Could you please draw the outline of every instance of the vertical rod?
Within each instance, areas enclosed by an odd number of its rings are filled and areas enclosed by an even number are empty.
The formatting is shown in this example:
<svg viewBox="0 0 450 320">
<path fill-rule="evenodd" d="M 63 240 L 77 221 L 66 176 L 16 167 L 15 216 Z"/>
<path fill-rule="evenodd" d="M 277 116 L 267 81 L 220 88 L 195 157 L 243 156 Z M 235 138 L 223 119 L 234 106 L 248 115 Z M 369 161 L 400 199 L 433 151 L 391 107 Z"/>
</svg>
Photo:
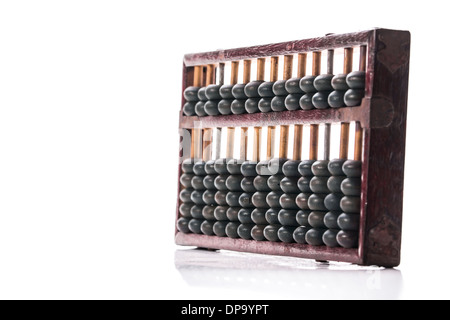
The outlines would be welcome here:
<svg viewBox="0 0 450 320">
<path fill-rule="evenodd" d="M 268 127 L 267 138 L 267 160 L 269 160 L 273 158 L 274 157 L 275 141 L 275 133 L 276 127 L 274 126 L 270 126 Z"/>
<path fill-rule="evenodd" d="M 194 159 L 197 161 L 202 159 L 202 150 L 203 152 L 202 144 L 202 140 L 203 130 L 199 128 L 195 128 L 193 129 L 194 131 Z"/>
<path fill-rule="evenodd" d="M 218 77 L 217 75 L 218 80 L 218 84 L 221 85 L 225 84 L 224 83 L 224 75 L 225 63 L 219 63 L 219 66 L 217 72 L 218 70 Z"/>
<path fill-rule="evenodd" d="M 214 64 L 208 64 L 206 68 L 206 86 L 207 86 L 214 83 L 214 74 L 215 68 Z"/>
<path fill-rule="evenodd" d="M 190 155 L 190 158 L 193 159 L 195 158 L 195 129 L 191 129 L 190 131 L 191 137 Z"/>
<path fill-rule="evenodd" d="M 312 160 L 317 160 L 318 156 L 319 126 L 318 124 L 311 124 L 310 127 L 310 150 L 309 159 Z M 313 52 L 312 67 L 312 72 L 314 76 L 320 75 L 321 67 L 321 52 Z"/>
<path fill-rule="evenodd" d="M 230 84 L 232 84 L 233 85 L 238 83 L 238 75 L 239 65 L 239 61 L 232 61 L 231 64 L 231 77 Z"/>
<path fill-rule="evenodd" d="M 272 57 L 271 58 L 271 62 L 270 77 L 270 81 L 273 82 L 274 82 L 278 80 L 278 56 L 274 56 Z"/>
<path fill-rule="evenodd" d="M 240 160 L 246 160 L 247 158 L 247 154 L 248 136 L 248 129 L 247 127 L 243 127 L 241 128 L 240 145 Z"/>
<path fill-rule="evenodd" d="M 303 125 L 295 125 L 294 128 L 294 137 L 293 156 L 293 160 L 301 160 L 302 146 L 302 141 Z"/>
<path fill-rule="evenodd" d="M 256 80 L 259 81 L 264 81 L 265 77 L 265 58 L 258 58 L 257 61 L 257 73 Z"/>
<path fill-rule="evenodd" d="M 223 128 L 216 128 L 216 135 L 214 139 L 215 145 L 215 159 L 219 159 L 220 158 L 221 148 L 222 129 Z"/>
<path fill-rule="evenodd" d="M 354 156 L 354 160 L 362 161 L 362 130 L 360 122 L 355 122 L 355 139 Z"/>
<path fill-rule="evenodd" d="M 211 160 L 212 152 L 212 146 L 211 148 L 212 140 L 212 136 L 213 130 L 210 128 L 206 129 L 204 129 L 203 140 L 203 160 L 206 161 Z"/>
<path fill-rule="evenodd" d="M 320 75 L 321 69 L 321 53 L 320 51 L 316 51 L 312 53 L 313 57 L 312 58 L 312 75 Z"/>
<path fill-rule="evenodd" d="M 324 160 L 328 160 L 330 159 L 330 155 L 331 133 L 331 126 L 330 122 L 325 124 L 324 139 L 324 153 L 323 158 Z M 334 68 L 334 51 L 335 50 L 331 49 L 327 51 L 327 74 L 333 74 Z"/>
<path fill-rule="evenodd" d="M 366 67 L 366 61 L 367 51 L 367 47 L 365 46 L 361 46 L 360 49 L 360 58 L 359 71 L 365 71 Z"/>
<path fill-rule="evenodd" d="M 351 72 L 352 71 L 353 59 L 353 48 L 345 48 L 344 51 L 344 74 L 347 74 Z"/>
<path fill-rule="evenodd" d="M 233 127 L 228 127 L 227 130 L 227 141 L 226 158 L 228 159 L 232 159 L 234 155 L 234 140 L 235 128 Z"/>
<path fill-rule="evenodd" d="M 251 70 L 251 60 L 244 60 L 243 63 L 243 83 L 248 83 L 250 82 Z"/>
<path fill-rule="evenodd" d="M 281 125 L 283 126 L 280 126 L 280 143 L 279 158 L 283 159 L 287 159 L 288 148 L 289 132 L 289 126 L 285 125 Z"/>
<path fill-rule="evenodd" d="M 349 138 L 349 123 L 341 123 L 340 143 L 340 147 L 339 158 L 342 159 L 346 159 L 348 158 Z"/>
<path fill-rule="evenodd" d="M 253 161 L 258 162 L 260 161 L 261 145 L 261 127 L 254 127 L 254 135 L 253 154 Z"/>
<path fill-rule="evenodd" d="M 203 66 L 195 66 L 194 69 L 194 73 L 193 86 L 195 87 L 199 87 L 202 85 L 203 79 L 202 81 L 203 73 Z"/>
<path fill-rule="evenodd" d="M 284 57 L 284 62 L 283 75 L 283 79 L 286 80 L 290 79 L 292 77 L 293 63 L 293 56 L 291 55 L 287 55 L 285 56 Z"/>
<path fill-rule="evenodd" d="M 334 64 L 334 50 L 331 49 L 327 51 L 327 74 L 333 74 Z"/>
<path fill-rule="evenodd" d="M 305 76 L 306 74 L 306 70 L 307 54 L 305 53 L 299 53 L 298 56 L 298 70 L 297 74 L 298 78 L 301 78 Z"/>
</svg>

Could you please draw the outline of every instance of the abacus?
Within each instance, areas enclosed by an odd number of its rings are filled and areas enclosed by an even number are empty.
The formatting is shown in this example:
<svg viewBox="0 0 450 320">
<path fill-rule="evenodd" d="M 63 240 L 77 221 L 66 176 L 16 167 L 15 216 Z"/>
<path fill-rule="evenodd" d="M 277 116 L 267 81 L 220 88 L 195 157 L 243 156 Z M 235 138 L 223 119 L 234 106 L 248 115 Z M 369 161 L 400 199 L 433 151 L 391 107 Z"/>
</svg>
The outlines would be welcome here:
<svg viewBox="0 0 450 320">
<path fill-rule="evenodd" d="M 175 239 L 177 244 L 205 248 L 310 258 L 320 261 L 343 261 L 362 265 L 397 266 L 400 262 L 403 187 L 410 38 L 409 32 L 383 29 L 376 29 L 341 35 L 331 34 L 318 38 L 236 49 L 185 55 L 183 67 L 183 93 L 179 124 L 181 141 Z"/>
</svg>

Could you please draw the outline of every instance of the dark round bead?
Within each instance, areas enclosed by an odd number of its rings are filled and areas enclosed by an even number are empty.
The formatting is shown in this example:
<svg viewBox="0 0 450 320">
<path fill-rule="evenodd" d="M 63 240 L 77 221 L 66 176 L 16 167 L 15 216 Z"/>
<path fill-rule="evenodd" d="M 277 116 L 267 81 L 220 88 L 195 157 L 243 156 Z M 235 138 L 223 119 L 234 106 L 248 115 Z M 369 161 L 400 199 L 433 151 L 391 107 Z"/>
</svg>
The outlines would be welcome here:
<svg viewBox="0 0 450 320">
<path fill-rule="evenodd" d="M 218 221 L 214 223 L 213 227 L 213 231 L 216 236 L 221 237 L 225 237 L 226 235 L 226 227 L 229 222 L 225 221 Z"/>
<path fill-rule="evenodd" d="M 308 219 L 308 224 L 314 228 L 324 228 L 326 227 L 324 223 L 324 217 L 326 214 L 326 212 L 318 211 L 312 211 L 309 216 Z"/>
<path fill-rule="evenodd" d="M 283 174 L 288 177 L 299 177 L 300 175 L 300 173 L 298 171 L 298 167 L 301 161 L 297 160 L 288 160 L 283 164 L 282 169 Z"/>
<path fill-rule="evenodd" d="M 228 99 L 222 99 L 224 100 L 220 100 L 218 104 L 218 110 L 221 115 L 228 115 L 232 114 L 231 105 L 234 100 Z"/>
<path fill-rule="evenodd" d="M 251 230 L 251 236 L 254 240 L 258 241 L 262 241 L 266 240 L 264 236 L 264 230 L 266 226 L 267 225 L 254 225 L 252 229 Z"/>
<path fill-rule="evenodd" d="M 361 192 L 361 179 L 359 178 L 346 178 L 346 179 L 342 181 L 341 186 L 342 193 L 347 196 L 360 196 Z"/>
<path fill-rule="evenodd" d="M 179 207 L 179 211 L 182 216 L 185 217 L 192 217 L 191 214 L 191 208 L 195 205 L 192 203 L 182 203 Z"/>
<path fill-rule="evenodd" d="M 196 103 L 195 108 L 195 114 L 200 117 L 207 116 L 207 114 L 204 107 L 206 102 L 200 101 Z"/>
<path fill-rule="evenodd" d="M 193 173 L 193 171 L 194 161 L 191 159 L 185 159 L 182 163 L 182 171 L 185 173 Z"/>
<path fill-rule="evenodd" d="M 269 205 L 267 201 L 266 202 L 266 198 L 268 194 L 267 192 L 257 192 L 253 194 L 252 198 L 252 202 L 255 207 L 260 208 L 269 208 Z"/>
<path fill-rule="evenodd" d="M 251 214 L 251 218 L 254 223 L 260 225 L 264 225 L 268 224 L 268 223 L 265 217 L 266 211 L 265 209 L 255 208 L 252 212 Z"/>
<path fill-rule="evenodd" d="M 235 99 L 247 99 L 247 97 L 244 91 L 246 84 L 235 84 L 232 89 L 232 93 Z"/>
<path fill-rule="evenodd" d="M 195 110 L 196 102 L 186 102 L 183 107 L 183 114 L 186 116 L 195 116 Z"/>
<path fill-rule="evenodd" d="M 301 79 L 299 78 L 291 78 L 286 81 L 285 86 L 286 91 L 291 94 L 301 94 L 305 93 L 300 88 L 299 83 Z"/>
<path fill-rule="evenodd" d="M 281 241 L 286 243 L 290 243 L 294 242 L 293 234 L 296 229 L 296 227 L 286 226 L 282 226 L 278 231 L 278 237 Z"/>
<path fill-rule="evenodd" d="M 231 191 L 242 191 L 241 184 L 243 177 L 242 175 L 230 175 L 226 180 L 225 184 L 226 184 L 227 189 Z"/>
<path fill-rule="evenodd" d="M 206 93 L 206 87 L 201 87 L 198 92 L 198 97 L 200 101 L 206 101 L 210 98 L 207 98 Z"/>
<path fill-rule="evenodd" d="M 271 104 L 272 98 L 263 98 L 259 100 L 258 104 L 258 108 L 260 112 L 266 113 L 272 111 L 271 106 Z"/>
<path fill-rule="evenodd" d="M 234 100 L 231 105 L 231 112 L 234 114 L 242 114 L 246 112 L 245 107 L 245 100 Z"/>
<path fill-rule="evenodd" d="M 196 175 L 200 176 L 204 176 L 206 175 L 205 166 L 205 162 L 203 161 L 199 161 L 195 163 L 193 167 L 193 171 Z"/>
<path fill-rule="evenodd" d="M 344 98 L 345 92 L 347 91 L 332 91 L 328 96 L 328 103 L 330 107 L 334 108 L 338 108 L 345 107 Z"/>
<path fill-rule="evenodd" d="M 260 97 L 258 91 L 259 86 L 265 81 L 251 81 L 245 85 L 244 92 L 247 97 L 252 98 L 256 98 Z"/>
<path fill-rule="evenodd" d="M 235 159 L 229 159 L 227 163 L 227 171 L 232 175 L 241 175 L 241 170 L 242 162 L 244 161 Z"/>
<path fill-rule="evenodd" d="M 338 74 L 333 77 L 331 81 L 331 84 L 334 90 L 348 90 L 349 88 L 346 81 L 347 75 L 348 74 Z"/>
<path fill-rule="evenodd" d="M 339 216 L 342 212 L 340 211 L 331 211 L 327 213 L 326 214 L 324 217 L 324 223 L 327 228 L 332 229 L 338 229 L 339 227 L 337 223 L 337 220 Z"/>
<path fill-rule="evenodd" d="M 238 221 L 239 221 L 238 217 L 239 211 L 242 209 L 239 207 L 231 207 L 227 209 L 226 215 L 228 219 L 228 220 L 237 222 Z"/>
<path fill-rule="evenodd" d="M 214 212 L 216 207 L 211 205 L 207 205 L 203 207 L 202 214 L 204 219 L 211 220 L 215 220 Z"/>
<path fill-rule="evenodd" d="M 326 230 L 322 237 L 322 240 L 326 246 L 331 247 L 338 247 L 339 245 L 336 238 L 339 231 L 340 230 L 332 229 L 328 229 L 330 230 Z"/>
<path fill-rule="evenodd" d="M 217 206 L 214 211 L 214 216 L 216 220 L 221 221 L 228 221 L 227 215 L 226 215 L 228 208 L 227 206 Z"/>
<path fill-rule="evenodd" d="M 273 191 L 269 193 L 268 193 L 266 198 L 268 206 L 268 207 L 275 208 L 279 208 L 281 207 L 280 202 L 280 197 L 284 194 L 281 192 L 277 191 Z"/>
<path fill-rule="evenodd" d="M 300 193 L 296 198 L 296 203 L 299 208 L 305 210 L 309 210 L 308 201 L 311 195 L 310 193 Z"/>
<path fill-rule="evenodd" d="M 200 227 L 200 229 L 203 234 L 211 236 L 214 235 L 213 227 L 215 223 L 215 221 L 210 221 L 206 220 L 204 221 L 203 221 Z"/>
<path fill-rule="evenodd" d="M 239 236 L 237 232 L 237 230 L 240 225 L 239 223 L 235 222 L 231 222 L 227 224 L 225 230 L 226 235 L 230 238 L 239 238 Z"/>
<path fill-rule="evenodd" d="M 313 177 L 307 177 L 303 176 L 298 180 L 297 185 L 301 192 L 308 193 L 312 193 L 312 191 L 310 187 L 310 182 L 312 178 Z"/>
<path fill-rule="evenodd" d="M 268 178 L 268 184 L 269 188 L 273 191 L 281 191 L 281 180 L 285 177 L 282 175 L 273 175 Z"/>
<path fill-rule="evenodd" d="M 347 75 L 346 80 L 347 84 L 350 89 L 364 89 L 365 87 L 365 83 L 366 75 L 364 71 L 353 71 Z"/>
<path fill-rule="evenodd" d="M 281 227 L 281 225 L 269 225 L 265 227 L 263 232 L 264 234 L 264 236 L 268 241 L 275 242 L 279 241 L 278 235 L 278 231 Z"/>
<path fill-rule="evenodd" d="M 197 234 L 201 234 L 201 225 L 204 220 L 195 219 L 191 219 L 188 224 L 188 227 L 191 232 Z"/>
<path fill-rule="evenodd" d="M 338 218 L 337 222 L 340 229 L 347 231 L 357 231 L 359 230 L 360 222 L 360 218 L 359 214 L 354 214 L 342 213 Z"/>
<path fill-rule="evenodd" d="M 206 174 L 211 175 L 215 175 L 217 173 L 214 168 L 215 160 L 208 160 L 205 164 L 205 170 Z"/>
<path fill-rule="evenodd" d="M 214 169 L 217 173 L 221 175 L 224 174 L 229 174 L 229 173 L 227 169 L 227 165 L 228 159 L 220 158 L 221 159 L 216 159 L 214 165 Z"/>
<path fill-rule="evenodd" d="M 254 224 L 242 224 L 238 226 L 237 232 L 240 238 L 248 240 L 250 240 L 252 239 L 251 235 L 251 231 L 254 226 Z"/>
<path fill-rule="evenodd" d="M 228 192 L 226 196 L 226 202 L 229 206 L 234 207 L 240 206 L 239 205 L 239 198 L 242 193 L 243 192 Z"/>
<path fill-rule="evenodd" d="M 319 176 L 328 177 L 331 175 L 328 169 L 329 160 L 318 160 L 314 162 L 311 169 L 312 169 L 312 173 L 316 176 Z"/>
<path fill-rule="evenodd" d="M 206 189 L 213 190 L 215 190 L 216 189 L 214 184 L 215 178 L 216 180 L 217 175 L 208 175 L 204 177 L 203 182 L 204 185 Z"/>
<path fill-rule="evenodd" d="M 229 99 L 234 100 L 234 95 L 233 97 L 232 91 L 233 85 L 229 84 L 225 85 L 222 85 L 219 90 L 220 95 L 222 99 Z"/>
<path fill-rule="evenodd" d="M 258 175 L 271 175 L 271 171 L 270 173 L 268 166 L 269 162 L 268 160 L 264 160 L 259 162 L 258 162 L 256 166 L 256 171 Z"/>
<path fill-rule="evenodd" d="M 198 96 L 198 92 L 200 88 L 201 87 L 197 87 L 189 86 L 191 87 L 187 87 L 184 92 L 184 97 L 186 101 L 192 102 L 196 101 L 195 102 L 199 100 Z"/>
<path fill-rule="evenodd" d="M 221 85 L 211 84 L 212 85 L 208 85 L 205 90 L 205 95 L 208 101 L 209 100 L 218 100 L 222 99 L 221 95 L 220 94 L 220 88 L 222 87 Z"/>
<path fill-rule="evenodd" d="M 272 176 L 273 175 L 281 174 L 283 173 L 282 169 L 284 164 L 285 163 L 289 160 L 287 159 L 278 158 L 274 158 L 268 161 L 268 169 Z"/>
<path fill-rule="evenodd" d="M 244 208 L 249 208 L 253 207 L 252 198 L 253 194 L 251 193 L 243 193 L 239 198 L 239 205 Z"/>
<path fill-rule="evenodd" d="M 343 171 L 347 177 L 361 177 L 361 161 L 353 160 L 347 160 L 343 165 Z"/>
<path fill-rule="evenodd" d="M 205 203 L 205 201 L 203 199 L 203 195 L 205 191 L 198 190 L 194 190 L 191 194 L 191 200 L 196 204 L 200 205 L 204 205 Z"/>
<path fill-rule="evenodd" d="M 203 202 L 207 205 L 215 205 L 217 204 L 215 200 L 215 195 L 216 191 L 214 190 L 205 190 L 202 197 L 203 198 Z"/>
<path fill-rule="evenodd" d="M 305 110 L 309 110 L 314 109 L 314 105 L 313 104 L 312 99 L 315 93 L 307 93 L 301 97 L 300 101 L 300 105 L 301 109 Z"/>
<path fill-rule="evenodd" d="M 246 161 L 241 165 L 241 172 L 243 176 L 248 177 L 252 177 L 257 176 L 256 168 L 257 164 L 256 162 Z"/>
<path fill-rule="evenodd" d="M 204 107 L 205 113 L 210 116 L 214 116 L 219 115 L 218 105 L 219 101 L 217 100 L 209 100 L 205 103 Z"/>
<path fill-rule="evenodd" d="M 316 88 L 314 86 L 314 80 L 315 80 L 317 76 L 309 75 L 310 76 L 306 76 L 300 79 L 299 84 L 300 89 L 304 92 L 307 93 L 313 93 L 317 92 Z"/>
<path fill-rule="evenodd" d="M 306 239 L 306 234 L 310 229 L 307 227 L 301 226 L 297 228 L 296 228 L 293 233 L 293 237 L 294 241 L 300 244 L 307 244 Z"/>
<path fill-rule="evenodd" d="M 269 224 L 280 224 L 279 219 L 278 221 L 278 217 L 280 210 L 281 209 L 271 208 L 266 211 L 265 216 L 266 219 Z"/>
<path fill-rule="evenodd" d="M 299 171 L 302 176 L 313 176 L 312 167 L 312 166 L 316 160 L 302 160 L 298 168 Z"/>
<path fill-rule="evenodd" d="M 308 206 L 311 210 L 326 211 L 327 211 L 327 209 L 324 204 L 324 199 L 326 195 L 324 194 L 312 194 L 308 199 Z"/>
<path fill-rule="evenodd" d="M 254 188 L 258 191 L 268 192 L 272 190 L 268 187 L 268 182 L 269 176 L 263 176 L 259 175 L 255 177 L 253 181 Z"/>
<path fill-rule="evenodd" d="M 332 174 L 330 175 L 339 176 L 343 176 L 344 174 L 342 170 L 343 163 L 347 160 L 343 159 L 332 159 L 334 160 L 330 160 L 328 164 L 328 171 Z"/>
<path fill-rule="evenodd" d="M 337 237 L 337 241 L 342 247 L 347 248 L 356 248 L 358 245 L 358 232 L 354 231 L 346 231 L 342 230 L 338 232 Z"/>
<path fill-rule="evenodd" d="M 286 97 L 285 102 L 286 109 L 291 111 L 300 109 L 300 100 L 302 96 L 302 94 L 290 94 Z"/>
<path fill-rule="evenodd" d="M 214 183 L 215 188 L 220 191 L 224 191 L 228 190 L 227 186 L 226 185 L 226 181 L 228 177 L 228 175 L 224 174 L 220 174 L 222 175 L 219 175 L 215 178 Z"/>
<path fill-rule="evenodd" d="M 292 194 L 286 193 L 282 195 L 279 200 L 280 206 L 285 209 L 298 210 L 298 206 L 296 204 L 296 198 L 297 194 Z"/>
<path fill-rule="evenodd" d="M 290 93 L 286 90 L 285 83 L 286 85 L 286 80 L 279 80 L 275 82 L 273 86 L 273 91 L 275 95 L 280 96 L 286 96 Z"/>
<path fill-rule="evenodd" d="M 308 244 L 315 246 L 320 246 L 324 244 L 322 239 L 323 235 L 326 230 L 327 229 L 314 228 L 309 230 L 308 230 L 305 236 L 305 239 Z"/>
<path fill-rule="evenodd" d="M 360 212 L 360 197 L 350 196 L 344 196 L 341 200 L 340 205 L 342 210 L 347 213 L 352 213 L 359 214 Z"/>
<path fill-rule="evenodd" d="M 238 220 L 243 224 L 252 224 L 253 222 L 251 218 L 251 214 L 252 210 L 244 208 L 243 208 L 239 210 L 238 215 Z"/>
<path fill-rule="evenodd" d="M 328 179 L 327 184 L 327 186 L 330 191 L 331 192 L 336 193 L 340 193 L 342 192 L 340 186 L 341 186 L 341 182 L 347 177 L 343 176 L 332 176 Z"/>
<path fill-rule="evenodd" d="M 228 192 L 226 191 L 217 191 L 214 198 L 215 202 L 220 206 L 226 206 L 227 204 L 226 197 Z"/>
<path fill-rule="evenodd" d="M 272 99 L 271 103 L 271 107 L 272 111 L 278 112 L 287 110 L 285 102 L 286 97 L 284 96 L 276 96 Z"/>
<path fill-rule="evenodd" d="M 331 211 L 336 211 L 341 209 L 340 206 L 340 200 L 342 199 L 343 195 L 339 193 L 332 193 L 330 194 L 329 194 L 325 197 L 324 204 L 327 209 Z"/>
<path fill-rule="evenodd" d="M 328 97 L 331 92 L 329 91 L 322 91 L 314 94 L 314 95 L 312 98 L 312 103 L 316 109 L 326 109 L 330 107 L 330 106 L 328 103 Z"/>
<path fill-rule="evenodd" d="M 314 80 L 313 84 L 316 90 L 319 91 L 332 91 L 333 89 L 331 82 L 334 76 L 335 75 L 329 74 L 324 74 L 317 76 Z"/>
<path fill-rule="evenodd" d="M 189 226 L 189 220 L 183 217 L 177 220 L 177 227 L 178 231 L 182 232 L 183 233 L 190 233 Z"/>
<path fill-rule="evenodd" d="M 187 188 L 191 188 L 192 186 L 191 182 L 194 176 L 193 174 L 182 174 L 180 178 L 180 184 Z"/>
<path fill-rule="evenodd" d="M 274 82 L 263 82 L 258 88 L 258 93 L 260 97 L 269 98 L 274 97 L 275 95 L 273 91 L 273 88 Z"/>
<path fill-rule="evenodd" d="M 286 226 L 298 226 L 298 224 L 296 220 L 297 210 L 291 210 L 281 209 L 279 212 L 278 219 L 281 225 Z"/>
<path fill-rule="evenodd" d="M 182 202 L 187 203 L 191 203 L 192 201 L 191 199 L 191 195 L 194 190 L 195 189 L 190 188 L 186 188 L 186 189 L 181 190 L 179 197 Z"/>
<path fill-rule="evenodd" d="M 261 98 L 250 98 L 245 101 L 245 109 L 247 113 L 255 113 L 260 111 L 258 107 L 258 106 L 260 99 Z"/>
<path fill-rule="evenodd" d="M 203 219 L 202 210 L 203 212 L 203 205 L 194 205 L 193 207 L 192 205 L 191 212 L 190 211 L 192 218 L 199 219 Z"/>
<path fill-rule="evenodd" d="M 286 193 L 299 193 L 300 190 L 299 189 L 297 185 L 297 183 L 299 179 L 296 177 L 285 177 L 281 180 L 280 185 L 281 189 Z"/>
<path fill-rule="evenodd" d="M 252 193 L 257 191 L 255 187 L 254 186 L 253 182 L 255 178 L 256 177 L 244 177 L 241 181 L 241 187 L 243 191 Z"/>
<path fill-rule="evenodd" d="M 306 227 L 311 227 L 309 223 L 309 216 L 311 213 L 311 211 L 307 210 L 299 210 L 296 215 L 296 220 L 299 225 Z"/>
<path fill-rule="evenodd" d="M 345 93 L 344 98 L 344 104 L 350 107 L 359 106 L 361 103 L 363 97 L 364 99 L 364 90 L 362 89 L 350 89 Z"/>
<path fill-rule="evenodd" d="M 317 176 L 313 176 L 310 182 L 310 189 L 315 193 L 321 194 L 325 194 L 330 192 L 327 186 L 327 183 L 329 178 L 327 177 Z"/>
<path fill-rule="evenodd" d="M 194 176 L 191 182 L 192 183 L 192 187 L 197 190 L 204 190 L 206 189 L 203 183 L 204 177 L 205 176 Z"/>
</svg>

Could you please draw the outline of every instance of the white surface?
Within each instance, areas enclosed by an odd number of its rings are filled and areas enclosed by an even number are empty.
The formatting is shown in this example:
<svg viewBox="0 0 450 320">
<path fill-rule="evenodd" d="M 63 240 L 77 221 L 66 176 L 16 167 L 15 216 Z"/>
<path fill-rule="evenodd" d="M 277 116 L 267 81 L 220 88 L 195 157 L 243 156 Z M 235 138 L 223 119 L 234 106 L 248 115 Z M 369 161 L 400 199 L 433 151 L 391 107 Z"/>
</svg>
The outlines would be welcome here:
<svg viewBox="0 0 450 320">
<path fill-rule="evenodd" d="M 144 299 L 187 298 L 199 299 L 284 298 L 449 298 L 448 251 L 448 158 L 448 46 L 446 33 L 449 29 L 448 17 L 442 1 L 428 1 L 426 5 L 409 1 L 382 1 L 366 3 L 359 1 L 321 1 L 319 5 L 298 1 L 231 1 L 221 2 L 201 1 L 159 2 L 147 1 L 1 1 L 0 6 L 0 298 L 135 298 Z M 239 254 L 186 251 L 173 245 L 178 143 L 177 126 L 181 84 L 181 66 L 183 53 L 270 43 L 367 29 L 375 26 L 411 30 L 412 36 L 404 210 L 403 259 L 398 271 L 360 268 L 346 265 L 319 266 L 304 260 Z M 155 122 L 156 114 L 166 117 Z"/>
</svg>

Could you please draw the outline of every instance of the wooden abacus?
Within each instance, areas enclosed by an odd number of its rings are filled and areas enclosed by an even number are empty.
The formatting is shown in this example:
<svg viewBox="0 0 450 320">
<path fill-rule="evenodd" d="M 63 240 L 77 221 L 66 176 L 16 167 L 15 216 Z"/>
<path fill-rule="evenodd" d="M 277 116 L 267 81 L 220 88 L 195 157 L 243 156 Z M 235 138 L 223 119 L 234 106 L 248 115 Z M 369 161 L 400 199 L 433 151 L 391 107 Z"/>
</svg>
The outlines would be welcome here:
<svg viewBox="0 0 450 320">
<path fill-rule="evenodd" d="M 183 69 L 183 94 L 179 125 L 182 145 L 180 156 L 176 240 L 177 244 L 197 247 L 310 258 L 322 261 L 341 261 L 364 265 L 397 266 L 400 262 L 403 187 L 410 38 L 409 32 L 380 29 L 340 35 L 333 34 L 318 38 L 237 49 L 185 55 Z M 235 135 L 240 131 L 239 156 L 235 156 Z M 222 134 L 226 130 L 226 152 L 222 152 Z M 278 80 L 279 65 L 283 61 L 282 80 Z M 262 144 L 264 136 L 267 143 L 264 157 Z M 296 77 L 291 77 L 295 64 L 298 68 Z M 225 75 L 229 70 L 229 83 L 225 84 Z M 329 160 L 334 150 L 338 159 Z M 266 81 L 266 69 L 270 70 L 270 78 Z M 326 73 L 321 70 L 326 63 Z M 257 67 L 252 76 L 252 66 Z M 244 71 L 239 73 L 240 64 Z"/>
</svg>

